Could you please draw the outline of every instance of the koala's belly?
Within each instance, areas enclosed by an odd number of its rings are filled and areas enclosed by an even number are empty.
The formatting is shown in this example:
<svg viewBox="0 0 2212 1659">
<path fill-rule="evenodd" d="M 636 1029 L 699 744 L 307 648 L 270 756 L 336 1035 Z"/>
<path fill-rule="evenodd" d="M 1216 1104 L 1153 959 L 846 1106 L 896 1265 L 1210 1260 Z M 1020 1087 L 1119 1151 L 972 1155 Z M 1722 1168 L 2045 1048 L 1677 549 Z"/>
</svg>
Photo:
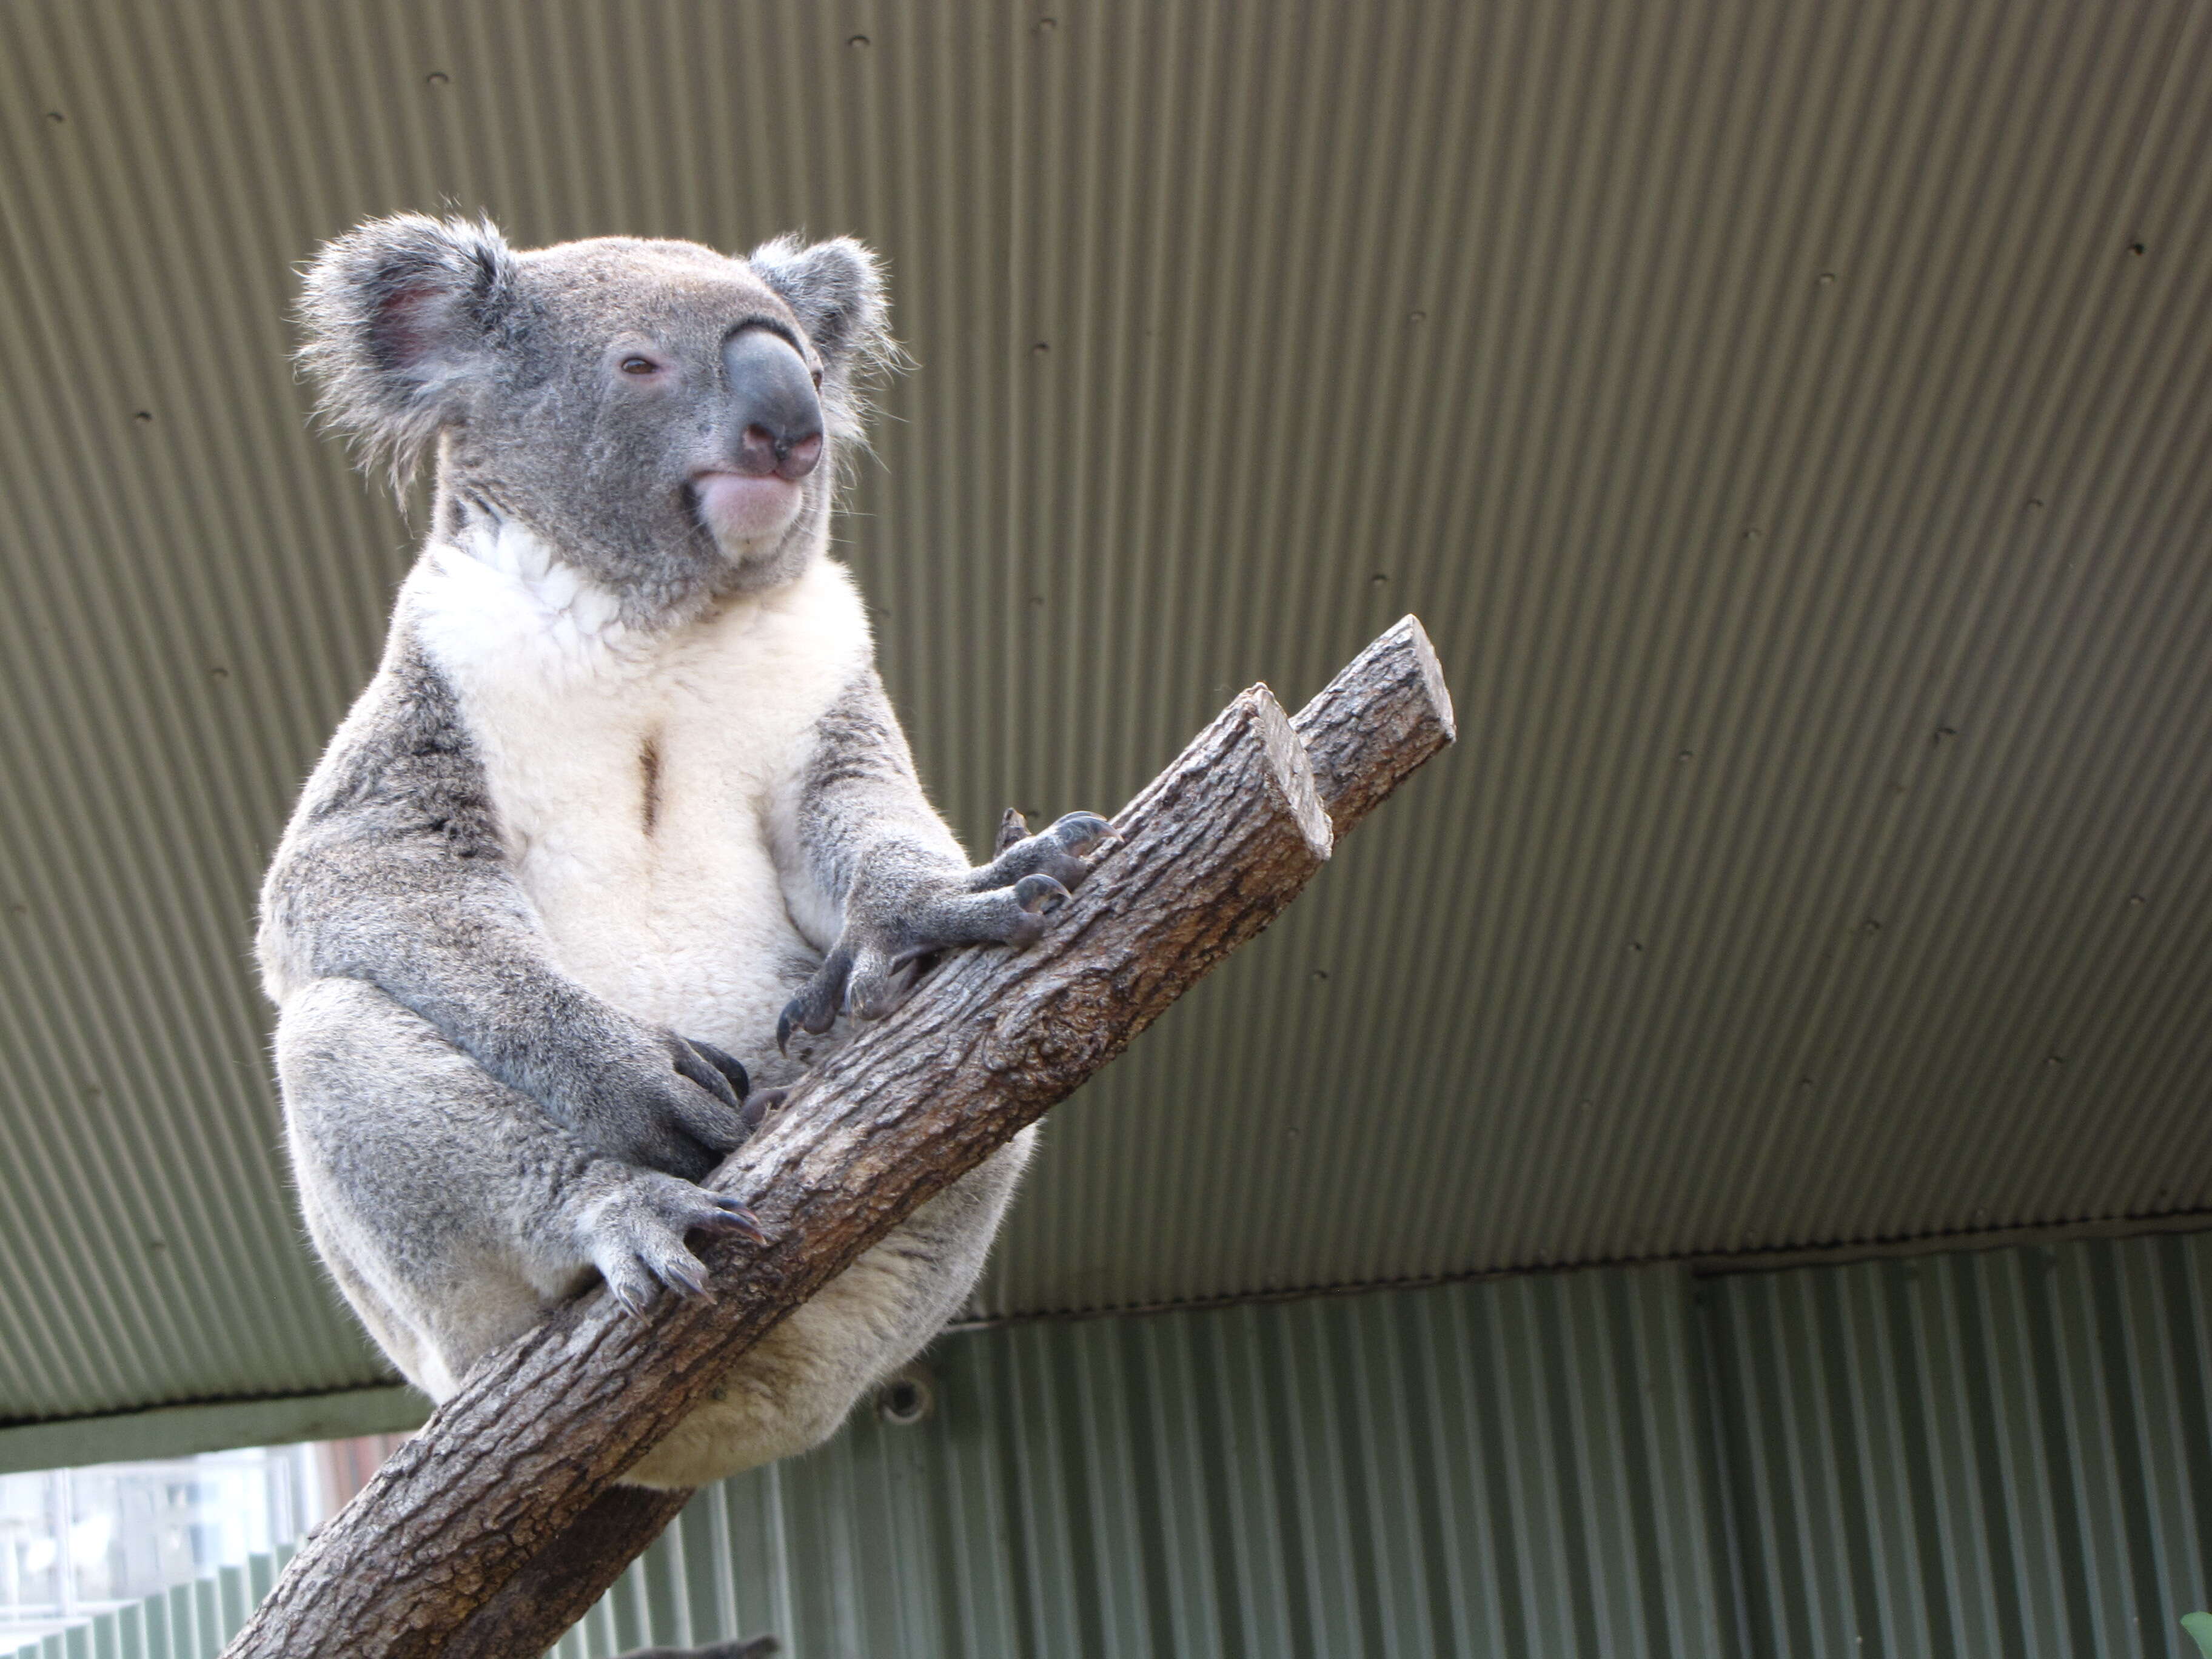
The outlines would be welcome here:
<svg viewBox="0 0 2212 1659">
<path fill-rule="evenodd" d="M 742 696 L 743 678 L 718 695 L 715 677 L 692 674 L 674 696 L 663 686 L 619 680 L 579 690 L 557 719 L 486 726 L 485 776 L 518 878 L 538 912 L 558 966 L 581 983 L 631 1013 L 724 1048 L 750 1065 L 772 1048 L 776 1014 L 820 957 L 793 921 L 767 829 L 773 794 L 807 744 L 814 723 L 805 708 L 787 708 L 772 719 Z"/>
<path fill-rule="evenodd" d="M 525 835 L 517 872 L 541 918 L 559 966 L 586 988 L 633 1014 L 723 1047 L 750 1065 L 772 1047 L 776 1016 L 791 993 L 819 961 L 819 953 L 791 922 L 774 859 L 750 811 L 716 812 L 665 797 L 711 793 L 711 776 L 685 780 L 673 757 L 662 761 L 663 807 L 653 834 L 641 833 L 635 802 L 626 814 L 609 805 L 579 811 L 574 795 L 539 818 L 539 832 Z"/>
</svg>

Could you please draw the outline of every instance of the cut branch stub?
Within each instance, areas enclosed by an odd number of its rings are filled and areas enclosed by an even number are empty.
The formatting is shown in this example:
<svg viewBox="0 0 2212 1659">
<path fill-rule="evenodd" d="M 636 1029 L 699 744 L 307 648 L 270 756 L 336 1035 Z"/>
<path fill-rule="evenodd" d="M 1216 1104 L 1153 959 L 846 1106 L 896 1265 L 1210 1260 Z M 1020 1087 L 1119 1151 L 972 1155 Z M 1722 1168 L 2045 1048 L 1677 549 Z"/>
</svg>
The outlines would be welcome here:
<svg viewBox="0 0 2212 1659">
<path fill-rule="evenodd" d="M 1455 738 L 1453 705 L 1434 649 L 1418 618 L 1408 614 L 1371 643 L 1294 717 L 1293 726 L 1309 752 L 1315 776 L 1337 836 L 1340 838 L 1420 765 Z"/>
<path fill-rule="evenodd" d="M 227 1653 L 228 1658 L 428 1659 L 714 1386 L 744 1350 L 908 1214 L 1071 1092 L 1223 957 L 1269 922 L 1328 857 L 1332 830 L 1303 744 L 1264 687 L 1242 695 L 1116 819 L 1124 843 L 1104 855 L 1040 944 L 1021 953 L 981 949 L 952 959 L 902 1010 L 804 1079 L 777 1119 L 719 1170 L 714 1184 L 746 1197 L 770 1233 L 765 1246 L 726 1240 L 707 1247 L 714 1301 L 665 1297 L 641 1319 L 624 1315 L 602 1293 L 566 1305 L 480 1367 L 333 1522 L 313 1535 Z M 502 1638 L 471 1631 L 471 1652 L 533 1652 L 519 1623 Z"/>
</svg>

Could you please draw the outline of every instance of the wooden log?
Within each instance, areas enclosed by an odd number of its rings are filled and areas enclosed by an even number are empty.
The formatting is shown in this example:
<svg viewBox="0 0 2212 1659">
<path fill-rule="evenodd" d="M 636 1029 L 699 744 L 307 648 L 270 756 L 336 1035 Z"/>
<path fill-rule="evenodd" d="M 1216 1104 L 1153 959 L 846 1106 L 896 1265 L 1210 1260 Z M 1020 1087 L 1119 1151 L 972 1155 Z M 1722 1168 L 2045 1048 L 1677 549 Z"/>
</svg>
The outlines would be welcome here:
<svg viewBox="0 0 2212 1659">
<path fill-rule="evenodd" d="M 1025 951 L 974 950 L 948 961 L 902 1010 L 807 1074 L 772 1121 L 715 1174 L 712 1184 L 744 1197 L 769 1233 L 765 1245 L 725 1238 L 706 1245 L 710 1298 L 664 1297 L 639 1318 L 597 1291 L 558 1309 L 507 1350 L 484 1361 L 340 1515 L 307 1540 L 224 1659 L 423 1659 L 439 1654 L 528 1658 L 543 1651 L 671 1517 L 682 1498 L 614 1487 L 617 1478 L 713 1389 L 745 1348 L 910 1212 L 1073 1091 L 1222 957 L 1263 928 L 1329 856 L 1334 813 L 1349 827 L 1451 734 L 1450 710 L 1419 624 L 1408 618 L 1373 646 L 1298 717 L 1330 768 L 1319 788 L 1304 740 L 1263 686 L 1243 693 L 1115 821 L 1122 844 L 1105 853 L 1040 944 Z"/>
<path fill-rule="evenodd" d="M 1417 769 L 1456 737 L 1454 710 L 1435 651 L 1419 620 L 1409 614 L 1377 637 L 1293 718 L 1293 728 L 1307 750 L 1317 787 L 1340 840 Z"/>
<path fill-rule="evenodd" d="M 626 1568 L 671 1524 L 693 1494 L 690 1490 L 660 1490 L 616 1485 L 608 1487 L 465 1621 L 442 1650 L 443 1659 L 538 1659 L 586 1615 Z M 644 1659 L 631 1653 L 623 1659 Z"/>
</svg>

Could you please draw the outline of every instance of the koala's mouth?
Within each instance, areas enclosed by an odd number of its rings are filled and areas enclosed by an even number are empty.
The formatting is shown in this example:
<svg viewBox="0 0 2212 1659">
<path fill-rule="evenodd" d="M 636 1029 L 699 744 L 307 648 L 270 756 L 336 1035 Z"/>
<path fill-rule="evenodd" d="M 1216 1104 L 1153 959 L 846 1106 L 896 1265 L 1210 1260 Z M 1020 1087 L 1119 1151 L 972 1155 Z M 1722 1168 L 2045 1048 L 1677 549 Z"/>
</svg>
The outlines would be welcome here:
<svg viewBox="0 0 2212 1659">
<path fill-rule="evenodd" d="M 720 543 L 757 542 L 781 535 L 797 518 L 804 498 L 801 484 L 774 476 L 753 476 L 734 471 L 707 470 L 693 474 L 689 483 L 698 520 Z"/>
</svg>

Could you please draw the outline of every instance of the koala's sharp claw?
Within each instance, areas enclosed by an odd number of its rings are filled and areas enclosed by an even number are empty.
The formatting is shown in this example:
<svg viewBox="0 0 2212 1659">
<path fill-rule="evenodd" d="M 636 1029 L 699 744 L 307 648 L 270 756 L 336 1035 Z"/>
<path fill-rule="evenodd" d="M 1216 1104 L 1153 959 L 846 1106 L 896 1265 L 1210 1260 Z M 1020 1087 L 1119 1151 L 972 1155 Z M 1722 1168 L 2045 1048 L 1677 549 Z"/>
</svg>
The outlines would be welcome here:
<svg viewBox="0 0 2212 1659">
<path fill-rule="evenodd" d="M 733 1194 L 708 1190 L 676 1176 L 610 1163 L 600 1164 L 592 1177 L 599 1189 L 581 1222 L 582 1241 L 616 1303 L 632 1316 L 644 1314 L 665 1288 L 688 1297 L 712 1297 L 707 1265 L 686 1246 L 686 1237 L 696 1233 L 739 1234 L 757 1243 L 765 1242 L 765 1232 L 750 1208 Z"/>
<path fill-rule="evenodd" d="M 733 1103 L 741 1103 L 746 1099 L 750 1089 L 750 1078 L 744 1066 L 730 1054 L 699 1039 L 686 1039 L 690 1047 L 706 1060 L 726 1082 L 734 1097 Z"/>
<path fill-rule="evenodd" d="M 820 1035 L 830 1030 L 844 1004 L 847 987 L 854 969 L 855 952 L 850 945 L 841 943 L 831 951 L 811 979 L 787 1005 L 778 1022 L 778 1048 L 787 1052 L 787 1039 L 793 1030 Z"/>
<path fill-rule="evenodd" d="M 735 1109 L 744 1097 L 744 1072 L 735 1060 L 702 1045 L 678 1037 L 674 1041 L 673 1070 L 729 1108 Z M 730 1068 L 735 1068 L 735 1079 L 730 1074 Z"/>
<path fill-rule="evenodd" d="M 688 1297 L 699 1297 L 707 1294 L 707 1282 L 702 1267 L 690 1258 L 684 1258 L 661 1265 L 659 1274 L 670 1288 Z"/>
<path fill-rule="evenodd" d="M 753 1212 L 741 1202 L 733 1198 L 714 1194 L 716 1212 L 706 1224 L 725 1231 L 738 1233 L 756 1243 L 768 1243 L 768 1237 Z"/>
<path fill-rule="evenodd" d="M 1034 873 L 1022 877 L 1013 888 L 1015 899 L 1021 908 L 1032 914 L 1048 915 L 1066 902 L 1071 896 L 1067 888 L 1054 877 L 1041 873 Z"/>
<path fill-rule="evenodd" d="M 1118 841 L 1109 821 L 1095 813 L 1079 811 L 1065 814 L 1046 830 L 1069 854 L 1081 856 L 1101 846 Z"/>
<path fill-rule="evenodd" d="M 1065 815 L 1045 831 L 1032 835 L 1020 810 L 1009 808 L 1002 817 L 994 861 L 955 878 L 922 878 L 903 889 L 894 883 L 847 918 L 847 933 L 828 960 L 789 1005 L 778 1030 L 781 1047 L 793 1029 L 824 1031 L 842 1008 L 865 1020 L 884 1018 L 909 1000 L 945 951 L 964 945 L 998 943 L 1024 949 L 1042 938 L 1047 916 L 1064 905 L 1091 870 L 1078 853 L 1109 843 L 1113 836 L 1108 820 L 1088 811 Z"/>
<path fill-rule="evenodd" d="M 744 1069 L 738 1062 L 707 1044 L 694 1044 L 675 1036 L 671 1039 L 672 1068 L 690 1087 L 681 1085 L 663 1092 L 662 1103 L 672 1119 L 664 1147 L 641 1161 L 667 1172 L 695 1176 L 712 1166 L 717 1157 L 741 1145 L 751 1130 L 742 1105 L 747 1086 Z"/>
</svg>

